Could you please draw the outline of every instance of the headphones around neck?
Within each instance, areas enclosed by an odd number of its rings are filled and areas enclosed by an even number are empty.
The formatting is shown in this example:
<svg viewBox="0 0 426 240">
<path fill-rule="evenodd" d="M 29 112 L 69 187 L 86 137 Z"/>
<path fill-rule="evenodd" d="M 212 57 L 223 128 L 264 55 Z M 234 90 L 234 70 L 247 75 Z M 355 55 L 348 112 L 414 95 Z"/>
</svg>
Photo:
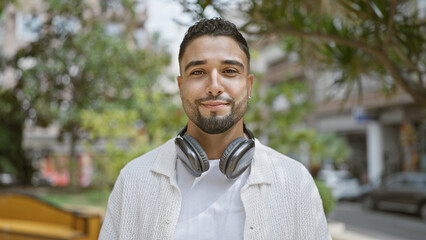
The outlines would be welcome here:
<svg viewBox="0 0 426 240">
<path fill-rule="evenodd" d="M 222 173 L 225 174 L 228 179 L 234 179 L 241 175 L 250 165 L 254 155 L 255 139 L 253 134 L 248 129 L 243 124 L 244 132 L 250 138 L 248 139 L 241 137 L 234 140 L 227 146 L 220 159 L 219 168 Z M 185 167 L 193 176 L 197 177 L 201 176 L 201 174 L 209 169 L 209 161 L 207 156 L 202 147 L 195 138 L 187 134 L 185 135 L 188 126 L 185 126 L 176 137 L 175 142 L 178 158 L 182 161 Z"/>
</svg>

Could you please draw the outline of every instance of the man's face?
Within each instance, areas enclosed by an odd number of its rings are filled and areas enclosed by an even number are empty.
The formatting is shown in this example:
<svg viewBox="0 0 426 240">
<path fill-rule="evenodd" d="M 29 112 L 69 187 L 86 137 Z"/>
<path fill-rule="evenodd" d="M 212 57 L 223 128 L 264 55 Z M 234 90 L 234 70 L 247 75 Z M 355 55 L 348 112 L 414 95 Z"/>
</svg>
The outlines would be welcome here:
<svg viewBox="0 0 426 240">
<path fill-rule="evenodd" d="M 236 41 L 229 37 L 223 36 L 203 36 L 193 40 L 187 47 L 180 62 L 180 70 L 181 76 L 178 77 L 178 83 L 183 104 L 184 109 L 189 119 L 203 131 L 210 134 L 216 134 L 225 132 L 241 119 L 246 112 L 253 82 L 253 75 L 249 73 L 249 65 L 247 57 L 241 49 Z"/>
</svg>

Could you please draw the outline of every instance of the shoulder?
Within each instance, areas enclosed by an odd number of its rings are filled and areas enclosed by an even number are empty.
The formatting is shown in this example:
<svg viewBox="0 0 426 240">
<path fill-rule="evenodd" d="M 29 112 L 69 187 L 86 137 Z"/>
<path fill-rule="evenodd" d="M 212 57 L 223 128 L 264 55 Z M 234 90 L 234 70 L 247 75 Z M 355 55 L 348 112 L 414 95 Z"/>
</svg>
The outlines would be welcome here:
<svg viewBox="0 0 426 240">
<path fill-rule="evenodd" d="M 136 169 L 140 169 L 149 168 L 153 163 L 158 155 L 159 152 L 162 146 L 159 146 L 140 156 L 132 160 L 128 163 L 125 166 L 122 170 L 122 172 L 129 172 Z"/>
<path fill-rule="evenodd" d="M 170 148 L 170 142 L 174 139 L 171 139 L 162 145 L 157 147 L 146 153 L 132 160 L 128 163 L 123 168 L 120 173 L 120 175 L 126 176 L 133 175 L 140 175 L 146 172 L 150 171 L 150 170 L 154 165 L 158 157 L 161 152 L 167 151 L 168 148 Z"/>
<path fill-rule="evenodd" d="M 271 183 L 271 188 L 275 194 L 286 196 L 293 196 L 296 200 L 296 196 L 301 196 L 312 193 L 312 191 L 317 192 L 315 184 L 313 179 L 307 168 L 301 163 L 271 148 L 256 142 L 257 151 L 259 151 L 259 156 L 257 166 L 267 170 L 265 172 Z"/>
</svg>

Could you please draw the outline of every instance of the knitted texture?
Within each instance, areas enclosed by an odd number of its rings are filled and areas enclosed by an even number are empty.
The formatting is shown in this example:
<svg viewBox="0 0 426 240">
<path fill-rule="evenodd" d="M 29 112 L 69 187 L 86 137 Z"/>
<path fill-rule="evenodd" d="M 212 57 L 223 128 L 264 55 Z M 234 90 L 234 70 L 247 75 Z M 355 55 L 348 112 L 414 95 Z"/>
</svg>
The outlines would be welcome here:
<svg viewBox="0 0 426 240">
<path fill-rule="evenodd" d="M 246 214 L 244 233 L 244 239 L 260 240 L 287 239 L 298 239 L 302 240 L 311 239 L 331 239 L 318 191 L 310 174 L 303 165 L 263 145 L 257 139 L 255 153 L 250 169 L 250 174 L 245 185 L 240 192 Z M 173 138 L 163 145 L 144 155 L 132 161 L 123 168 L 116 182 L 109 199 L 105 219 L 100 234 L 99 240 L 118 239 L 126 240 L 141 239 L 173 239 L 175 228 L 179 217 L 181 202 L 181 194 L 176 182 L 176 153 Z"/>
</svg>

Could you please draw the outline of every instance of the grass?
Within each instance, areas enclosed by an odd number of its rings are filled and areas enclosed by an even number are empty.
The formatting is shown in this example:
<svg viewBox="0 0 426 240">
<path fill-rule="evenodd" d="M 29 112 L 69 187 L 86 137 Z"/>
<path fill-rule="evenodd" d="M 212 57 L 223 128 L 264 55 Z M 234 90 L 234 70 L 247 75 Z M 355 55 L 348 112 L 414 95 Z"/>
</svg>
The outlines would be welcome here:
<svg viewBox="0 0 426 240">
<path fill-rule="evenodd" d="M 37 194 L 40 198 L 49 203 L 59 207 L 72 208 L 79 208 L 83 207 L 88 208 L 96 208 L 105 210 L 106 208 L 108 197 L 111 191 L 107 190 L 92 189 L 88 190 L 84 190 L 77 192 L 72 192 L 66 193 L 67 192 L 58 193 L 43 193 Z"/>
</svg>

